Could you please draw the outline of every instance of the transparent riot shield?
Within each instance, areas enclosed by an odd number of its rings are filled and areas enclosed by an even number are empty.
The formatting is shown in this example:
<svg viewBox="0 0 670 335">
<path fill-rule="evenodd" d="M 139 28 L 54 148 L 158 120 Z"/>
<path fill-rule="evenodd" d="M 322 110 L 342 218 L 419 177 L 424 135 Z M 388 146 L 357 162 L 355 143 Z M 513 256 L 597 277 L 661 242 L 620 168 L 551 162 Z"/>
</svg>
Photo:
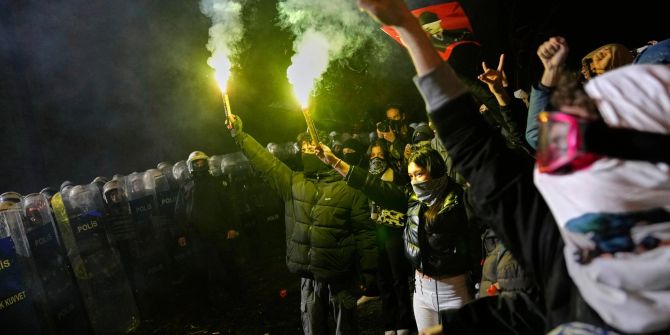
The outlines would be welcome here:
<svg viewBox="0 0 670 335">
<path fill-rule="evenodd" d="M 150 193 L 155 197 L 155 204 L 159 214 L 167 218 L 172 219 L 174 215 L 174 209 L 177 198 L 178 190 L 171 187 L 169 180 L 169 177 L 159 170 L 154 169 L 146 170 L 145 179 L 145 184 Z"/>
<path fill-rule="evenodd" d="M 21 204 L 16 202 L 14 197 L 8 197 L 4 194 L 0 198 L 0 325 L 3 333 L 12 334 L 37 334 L 50 331 L 44 308 L 44 294 L 36 274 L 33 260 L 23 226 L 23 218 L 21 212 Z"/>
<path fill-rule="evenodd" d="M 52 199 L 52 206 L 67 254 L 75 274 L 76 281 L 82 296 L 91 325 L 95 334 L 123 334 L 133 332 L 139 325 L 139 315 L 129 283 L 121 265 L 118 252 L 113 246 L 105 228 L 104 207 L 102 197 L 96 186 L 91 185 L 74 186 L 67 194 L 57 193 Z"/>
<path fill-rule="evenodd" d="M 301 151 L 300 148 L 296 142 L 287 142 L 283 144 L 285 153 L 286 151 L 287 159 L 284 161 L 292 170 L 297 171 L 302 170 L 302 161 L 300 155 Z"/>
<path fill-rule="evenodd" d="M 179 185 L 183 185 L 186 181 L 190 179 L 190 175 L 186 161 L 182 160 L 174 164 L 173 169 L 173 173 L 174 177 Z"/>
<path fill-rule="evenodd" d="M 167 270 L 173 284 L 178 280 L 179 276 L 175 271 L 175 263 L 174 258 L 177 246 L 176 242 L 177 238 L 177 227 L 175 219 L 175 206 L 178 195 L 178 189 L 171 187 L 168 176 L 156 169 L 150 169 L 145 172 L 145 184 L 155 199 L 154 204 L 155 210 L 152 219 L 156 232 L 154 235 L 156 242 L 162 244 L 162 250 L 160 250 L 168 266 Z M 169 292 L 164 292 L 164 296 L 170 296 Z M 166 285 L 166 282 L 161 283 Z"/>
<path fill-rule="evenodd" d="M 132 220 L 130 205 L 123 186 L 125 183 L 125 176 L 112 180 L 104 184 L 102 194 L 103 199 L 106 209 L 106 228 L 114 244 L 117 248 L 120 254 L 125 267 L 128 259 L 135 257 L 139 252 L 139 244 L 135 227 Z"/>
<path fill-rule="evenodd" d="M 44 195 L 37 193 L 27 195 L 23 200 L 22 213 L 25 217 L 24 228 L 37 272 L 45 292 L 47 311 L 51 321 L 60 334 L 88 334 L 92 332 L 82 299 L 74 279 L 74 274 L 71 270 L 69 262 L 59 241 L 55 223 L 52 217 L 49 202 Z"/>
<path fill-rule="evenodd" d="M 170 188 L 178 190 L 179 186 L 173 172 L 173 166 L 171 163 L 165 162 L 161 162 L 157 164 L 157 168 L 162 174 L 166 176 L 170 185 Z"/>
<path fill-rule="evenodd" d="M 231 183 L 235 181 L 231 179 L 240 178 L 246 178 L 251 175 L 252 171 L 251 165 L 246 157 L 242 152 L 237 152 L 224 155 L 221 163 L 221 167 L 222 171 L 227 177 Z"/>
<path fill-rule="evenodd" d="M 126 177 L 125 184 L 123 187 L 129 202 L 132 216 L 136 226 L 140 223 L 148 222 L 154 208 L 153 205 L 153 198 L 151 193 L 146 187 L 144 179 L 144 173 L 133 172 Z M 138 227 L 138 230 L 145 230 L 150 229 L 150 225 L 149 227 Z"/>
<path fill-rule="evenodd" d="M 223 158 L 223 155 L 215 155 L 210 157 L 209 157 L 208 161 L 209 165 L 209 171 L 211 175 L 215 177 L 219 177 L 222 176 L 221 166 L 221 162 Z"/>
<path fill-rule="evenodd" d="M 135 172 L 127 176 L 127 180 L 125 189 L 128 196 L 133 224 L 137 232 L 138 240 L 141 246 L 141 253 L 136 261 L 132 276 L 132 280 L 142 318 L 156 317 L 158 313 L 162 312 L 166 299 L 169 294 L 170 279 L 169 270 L 169 258 L 166 245 L 167 225 L 165 217 L 160 214 L 155 195 L 156 187 L 163 189 L 170 189 L 167 180 L 158 170 L 153 169 L 148 172 L 139 173 Z"/>
<path fill-rule="evenodd" d="M 131 283 L 134 292 L 133 276 L 135 267 L 139 267 L 137 260 L 140 258 L 141 250 L 137 231 L 132 219 L 130 205 L 124 188 L 126 177 L 119 177 L 106 183 L 103 187 L 103 198 L 106 208 L 106 226 L 109 235 L 119 253 L 122 264 L 126 274 Z"/>
</svg>

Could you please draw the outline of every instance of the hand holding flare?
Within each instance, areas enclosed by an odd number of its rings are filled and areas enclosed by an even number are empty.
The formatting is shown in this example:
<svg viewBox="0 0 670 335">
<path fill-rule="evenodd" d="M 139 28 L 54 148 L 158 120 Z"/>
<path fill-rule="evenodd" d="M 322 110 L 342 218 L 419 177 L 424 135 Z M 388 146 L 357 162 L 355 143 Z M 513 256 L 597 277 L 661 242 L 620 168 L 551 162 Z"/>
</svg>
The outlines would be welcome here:
<svg viewBox="0 0 670 335">
<path fill-rule="evenodd" d="M 322 143 L 318 143 L 316 146 L 315 151 L 316 156 L 323 162 L 328 165 L 329 165 L 342 176 L 346 176 L 348 173 L 351 167 L 348 163 L 337 157 L 328 146 Z"/>
</svg>

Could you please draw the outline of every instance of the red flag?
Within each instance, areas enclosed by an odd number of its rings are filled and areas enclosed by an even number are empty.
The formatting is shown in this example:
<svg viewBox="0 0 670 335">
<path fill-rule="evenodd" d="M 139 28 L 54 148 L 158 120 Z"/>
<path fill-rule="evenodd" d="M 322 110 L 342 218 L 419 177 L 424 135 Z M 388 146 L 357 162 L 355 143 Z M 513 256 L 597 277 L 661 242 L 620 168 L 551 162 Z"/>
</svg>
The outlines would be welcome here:
<svg viewBox="0 0 670 335">
<path fill-rule="evenodd" d="M 479 48 L 479 43 L 473 39 L 473 30 L 469 19 L 460 4 L 456 1 L 432 0 L 410 0 L 406 3 L 413 15 L 418 18 L 423 28 L 430 34 L 431 40 L 443 59 L 448 61 L 454 49 L 460 45 L 467 44 L 474 44 Z M 384 26 L 381 28 L 390 36 L 400 43 L 399 35 L 392 27 Z"/>
</svg>

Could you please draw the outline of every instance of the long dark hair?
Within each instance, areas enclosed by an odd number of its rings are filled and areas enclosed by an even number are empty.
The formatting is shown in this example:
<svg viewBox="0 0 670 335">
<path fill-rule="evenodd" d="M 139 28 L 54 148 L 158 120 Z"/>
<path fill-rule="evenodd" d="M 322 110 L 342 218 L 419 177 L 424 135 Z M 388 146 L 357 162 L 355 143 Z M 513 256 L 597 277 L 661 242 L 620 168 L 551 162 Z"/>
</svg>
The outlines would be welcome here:
<svg viewBox="0 0 670 335">
<path fill-rule="evenodd" d="M 432 180 L 445 176 L 447 172 L 446 164 L 439 152 L 429 147 L 422 147 L 412 152 L 408 160 L 408 164 L 413 163 L 427 170 L 428 173 Z M 428 208 L 425 214 L 427 228 L 431 228 L 449 192 L 443 192 L 439 194 L 434 204 Z"/>
</svg>

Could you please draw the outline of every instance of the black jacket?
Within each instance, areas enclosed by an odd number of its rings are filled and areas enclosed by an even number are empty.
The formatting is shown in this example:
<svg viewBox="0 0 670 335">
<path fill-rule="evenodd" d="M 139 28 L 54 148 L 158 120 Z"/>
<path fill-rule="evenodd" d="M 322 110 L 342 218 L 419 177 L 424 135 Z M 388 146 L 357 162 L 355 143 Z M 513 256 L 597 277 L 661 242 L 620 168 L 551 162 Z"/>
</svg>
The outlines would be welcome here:
<svg viewBox="0 0 670 335">
<path fill-rule="evenodd" d="M 455 92 L 445 67 L 440 68 L 415 80 L 429 106 L 429 116 L 436 128 L 440 139 L 451 156 L 456 170 L 471 182 L 473 204 L 479 216 L 494 228 L 497 234 L 528 273 L 533 277 L 540 289 L 543 300 L 538 305 L 545 319 L 545 328 L 551 329 L 562 323 L 580 321 L 600 326 L 604 324 L 594 311 L 583 301 L 567 272 L 563 251 L 564 244 L 556 223 L 547 205 L 533 182 L 533 160 L 528 155 L 508 148 L 502 138 L 482 119 L 471 96 L 466 93 L 448 97 L 443 92 Z"/>
<path fill-rule="evenodd" d="M 406 255 L 414 267 L 425 274 L 432 276 L 457 275 L 466 273 L 470 270 L 468 236 L 468 224 L 460 187 L 453 180 L 447 188 L 448 193 L 436 220 L 437 224 L 429 228 L 426 224 L 424 215 L 429 206 L 417 199 L 411 188 L 397 185 L 391 182 L 386 182 L 371 174 L 364 171 L 358 167 L 352 166 L 346 178 L 348 184 L 355 188 L 362 190 L 368 197 L 385 207 L 401 212 L 407 212 L 407 222 L 404 230 L 403 237 Z"/>
<path fill-rule="evenodd" d="M 303 277 L 321 280 L 336 280 L 355 275 L 357 270 L 370 275 L 375 275 L 377 255 L 375 227 L 370 218 L 368 199 L 360 192 L 348 186 L 336 172 L 330 171 L 310 176 L 292 170 L 269 152 L 247 133 L 241 133 L 236 136 L 236 140 L 245 155 L 273 190 L 279 194 L 285 205 L 286 245 L 286 261 L 289 271 Z"/>
<path fill-rule="evenodd" d="M 238 214 L 223 184 L 223 180 L 209 175 L 205 175 L 196 180 L 192 179 L 183 184 L 179 192 L 175 206 L 175 217 L 178 227 L 180 235 L 195 234 L 214 240 L 221 241 L 225 241 L 228 230 L 236 230 L 238 225 Z"/>
</svg>

